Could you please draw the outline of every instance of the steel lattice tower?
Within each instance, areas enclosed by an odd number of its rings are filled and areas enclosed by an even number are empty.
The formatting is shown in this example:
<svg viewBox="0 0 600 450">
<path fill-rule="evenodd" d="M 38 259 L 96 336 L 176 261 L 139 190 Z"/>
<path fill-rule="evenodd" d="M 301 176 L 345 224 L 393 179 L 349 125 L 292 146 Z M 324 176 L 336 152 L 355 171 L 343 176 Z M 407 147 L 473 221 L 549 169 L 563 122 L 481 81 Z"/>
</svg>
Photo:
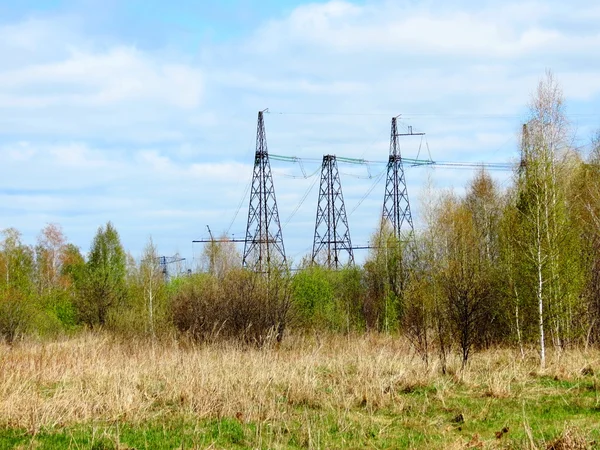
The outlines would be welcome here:
<svg viewBox="0 0 600 450">
<path fill-rule="evenodd" d="M 383 219 L 389 221 L 393 228 L 394 234 L 398 239 L 401 239 L 402 226 L 406 223 L 412 236 L 414 229 L 411 213 L 410 206 L 400 148 L 398 141 L 398 136 L 415 135 L 421 135 L 424 133 L 413 133 L 411 127 L 409 127 L 409 133 L 403 134 L 399 134 L 397 128 L 397 118 L 393 117 L 391 124 L 390 153 L 387 168 L 387 173 L 385 193 L 383 205 Z"/>
<path fill-rule="evenodd" d="M 332 155 L 324 155 L 322 165 L 320 188 L 316 219 L 312 258 L 313 263 L 322 252 L 326 255 L 326 263 L 329 268 L 337 268 L 341 265 L 340 253 L 347 252 L 348 256 L 346 263 L 350 265 L 354 263 L 354 258 L 346 212 L 343 198 L 336 157 Z"/>
<path fill-rule="evenodd" d="M 252 183 L 250 195 L 248 218 L 242 266 L 248 267 L 260 272 L 269 271 L 272 264 L 279 266 L 286 263 L 286 258 L 274 187 L 268 153 L 263 116 L 264 111 L 260 111 L 258 115 L 256 149 Z"/>
</svg>

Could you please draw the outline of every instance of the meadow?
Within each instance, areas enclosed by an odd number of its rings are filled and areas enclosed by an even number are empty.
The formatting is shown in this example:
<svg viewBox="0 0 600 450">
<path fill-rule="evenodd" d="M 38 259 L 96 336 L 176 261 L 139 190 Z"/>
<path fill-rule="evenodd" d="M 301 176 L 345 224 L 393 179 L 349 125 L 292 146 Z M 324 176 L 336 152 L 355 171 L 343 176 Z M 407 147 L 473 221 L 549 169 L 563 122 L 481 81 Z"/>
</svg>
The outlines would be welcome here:
<svg viewBox="0 0 600 450">
<path fill-rule="evenodd" d="M 287 336 L 283 342 L 258 348 L 234 343 L 196 343 L 182 339 L 143 340 L 119 338 L 112 334 L 86 332 L 51 342 L 26 339 L 10 345 L 0 344 L 0 449 L 64 449 L 321 448 L 484 448 L 577 449 L 600 448 L 600 398 L 599 393 L 600 351 L 592 348 L 548 353 L 546 367 L 541 370 L 537 350 L 493 349 L 474 354 L 463 370 L 459 356 L 449 360 L 445 375 L 434 357 L 427 366 L 402 337 L 370 333 L 351 335 L 310 332 Z"/>
</svg>

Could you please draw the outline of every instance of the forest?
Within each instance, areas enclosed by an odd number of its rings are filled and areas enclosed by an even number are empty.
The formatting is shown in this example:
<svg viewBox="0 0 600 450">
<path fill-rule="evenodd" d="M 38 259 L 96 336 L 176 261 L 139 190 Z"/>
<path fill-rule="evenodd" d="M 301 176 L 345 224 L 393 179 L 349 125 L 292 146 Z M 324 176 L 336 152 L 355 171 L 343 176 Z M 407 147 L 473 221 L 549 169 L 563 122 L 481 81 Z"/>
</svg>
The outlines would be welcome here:
<svg viewBox="0 0 600 450">
<path fill-rule="evenodd" d="M 0 246 L 0 334 L 9 343 L 28 335 L 49 338 L 86 329 L 101 329 L 120 334 L 154 338 L 175 333 L 201 341 L 232 339 L 259 346 L 284 339 L 289 330 L 323 330 L 342 333 L 371 332 L 392 333 L 405 336 L 426 365 L 433 357 L 445 362 L 448 354 L 455 351 L 466 365 L 472 352 L 496 346 L 522 349 L 535 344 L 543 368 L 547 346 L 557 349 L 600 345 L 600 134 L 590 137 L 591 145 L 584 150 L 573 147 L 574 133 L 570 126 L 561 88 L 549 72 L 531 97 L 528 121 L 522 126 L 521 159 L 511 185 L 501 190 L 483 168 L 471 178 L 462 197 L 449 190 L 432 195 L 422 211 L 425 227 L 398 240 L 385 222 L 371 235 L 374 247 L 363 265 L 334 270 L 306 261 L 295 271 L 274 265 L 268 277 L 240 267 L 240 256 L 232 243 L 217 239 L 204 247 L 202 271 L 165 281 L 151 238 L 138 262 L 124 250 L 115 227 L 109 222 L 99 228 L 87 255 L 68 241 L 59 225 L 49 224 L 40 232 L 36 246 L 23 245 L 18 229 L 4 229 Z"/>
</svg>

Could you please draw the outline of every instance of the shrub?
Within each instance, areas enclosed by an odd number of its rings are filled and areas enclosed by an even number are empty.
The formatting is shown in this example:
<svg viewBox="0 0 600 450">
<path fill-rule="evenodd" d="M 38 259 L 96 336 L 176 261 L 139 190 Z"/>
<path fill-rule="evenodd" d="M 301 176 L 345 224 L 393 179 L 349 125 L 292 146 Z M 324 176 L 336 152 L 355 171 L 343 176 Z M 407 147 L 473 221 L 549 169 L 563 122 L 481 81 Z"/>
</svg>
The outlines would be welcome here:
<svg viewBox="0 0 600 450">
<path fill-rule="evenodd" d="M 306 267 L 295 274 L 291 285 L 293 315 L 296 324 L 302 328 L 316 327 L 336 331 L 348 331 L 363 328 L 362 304 L 364 295 L 362 283 L 362 272 L 356 268 L 346 268 L 339 270 L 331 270 L 315 265 Z"/>
<path fill-rule="evenodd" d="M 213 341 L 219 339 L 232 339 L 261 346 L 272 338 L 281 341 L 287 323 L 289 306 L 289 293 L 287 276 L 272 273 L 270 277 L 237 268 L 220 277 L 204 274 L 191 277 L 183 284 L 173 298 L 172 315 L 174 323 L 178 330 L 188 334 L 198 341 Z"/>
<path fill-rule="evenodd" d="M 30 319 L 32 315 L 31 306 L 24 295 L 18 291 L 13 289 L 9 289 L 0 293 L 0 336 L 11 344 L 18 336 L 26 331 L 30 324 Z"/>
</svg>

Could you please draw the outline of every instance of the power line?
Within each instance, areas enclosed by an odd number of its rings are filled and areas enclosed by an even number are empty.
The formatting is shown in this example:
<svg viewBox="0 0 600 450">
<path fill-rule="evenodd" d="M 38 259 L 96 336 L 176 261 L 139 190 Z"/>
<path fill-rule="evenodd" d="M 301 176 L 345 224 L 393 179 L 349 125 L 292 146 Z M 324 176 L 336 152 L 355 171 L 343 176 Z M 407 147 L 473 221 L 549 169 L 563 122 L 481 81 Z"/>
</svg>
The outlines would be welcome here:
<svg viewBox="0 0 600 450">
<path fill-rule="evenodd" d="M 416 118 L 437 118 L 474 119 L 522 119 L 526 114 L 484 112 L 480 113 L 444 113 L 424 112 L 422 113 L 415 112 L 411 113 L 404 113 L 400 116 L 405 119 Z M 347 113 L 338 112 L 310 111 L 305 111 L 287 112 L 282 111 L 278 112 L 271 112 L 271 114 L 279 115 L 336 116 L 389 116 L 393 114 L 386 113 L 347 112 Z M 567 113 L 565 117 L 600 117 L 600 113 L 575 113 Z"/>
<path fill-rule="evenodd" d="M 384 168 L 377 176 L 374 182 L 363 196 L 355 206 L 350 212 L 347 216 L 352 216 L 352 215 L 358 208 L 363 202 L 371 193 L 377 185 L 378 185 L 386 171 Z"/>
<path fill-rule="evenodd" d="M 292 212 L 288 218 L 287 218 L 282 227 L 283 228 L 285 228 L 298 211 L 310 193 L 314 187 L 318 179 L 316 176 L 312 183 L 307 190 L 296 207 Z"/>
<path fill-rule="evenodd" d="M 429 159 L 406 158 L 402 157 L 402 162 L 409 167 L 426 166 L 434 166 L 450 168 L 484 168 L 494 170 L 511 170 L 515 168 L 518 163 L 506 162 L 493 162 L 475 161 L 471 162 L 447 161 L 436 161 Z M 342 163 L 358 165 L 387 165 L 389 161 L 377 160 L 367 160 L 360 158 L 355 158 L 336 156 L 337 162 Z M 272 159 L 280 161 L 291 162 L 303 161 L 306 162 L 314 162 L 318 159 L 312 158 L 288 157 L 280 155 L 270 155 Z"/>
<path fill-rule="evenodd" d="M 250 179 L 246 187 L 243 195 L 239 203 L 235 213 L 225 233 L 226 235 L 230 233 L 229 232 L 235 221 L 237 217 L 245 199 L 248 194 L 250 187 L 252 183 L 252 179 Z"/>
</svg>

